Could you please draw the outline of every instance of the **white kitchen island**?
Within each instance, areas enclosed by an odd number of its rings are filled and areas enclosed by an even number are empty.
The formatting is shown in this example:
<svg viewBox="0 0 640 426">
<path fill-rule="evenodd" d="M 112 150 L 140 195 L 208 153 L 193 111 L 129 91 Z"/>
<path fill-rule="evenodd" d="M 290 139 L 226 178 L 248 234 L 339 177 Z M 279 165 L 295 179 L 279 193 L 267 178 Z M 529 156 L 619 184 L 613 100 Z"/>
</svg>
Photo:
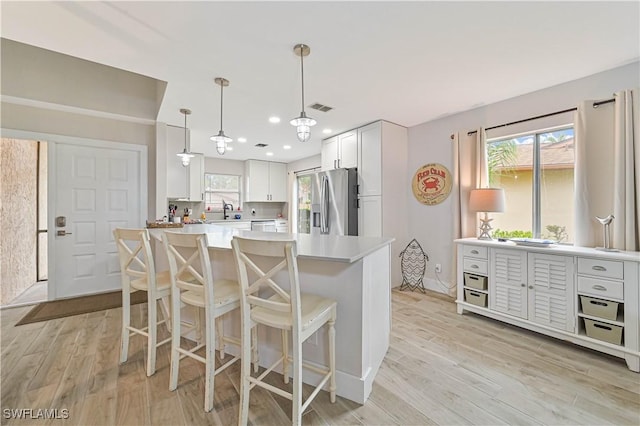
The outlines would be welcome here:
<svg viewBox="0 0 640 426">
<path fill-rule="evenodd" d="M 314 236 L 303 234 L 265 233 L 240 230 L 218 225 L 188 225 L 182 228 L 165 230 L 169 232 L 206 233 L 215 278 L 237 279 L 236 267 L 231 250 L 231 240 L 234 235 L 280 240 L 293 238 L 297 241 L 300 282 L 303 291 L 331 298 L 337 301 L 336 339 L 336 378 L 338 395 L 362 404 L 366 401 L 371 391 L 373 381 L 389 346 L 390 326 L 390 244 L 394 239 L 384 238 L 345 236 Z M 281 355 L 281 337 L 277 330 L 259 328 L 259 362 L 262 367 L 272 364 Z M 326 327 L 303 343 L 303 356 L 306 361 L 320 365 L 328 365 Z M 237 312 L 232 312 L 225 321 L 225 333 L 238 336 L 240 331 L 239 316 Z M 156 257 L 159 271 L 167 262 L 162 247 L 158 243 Z M 303 381 L 312 385 L 320 380 L 315 373 L 303 370 Z M 165 229 L 149 229 L 152 237 L 159 240 Z M 238 354 L 237 349 L 232 345 L 226 345 L 227 353 Z"/>
</svg>

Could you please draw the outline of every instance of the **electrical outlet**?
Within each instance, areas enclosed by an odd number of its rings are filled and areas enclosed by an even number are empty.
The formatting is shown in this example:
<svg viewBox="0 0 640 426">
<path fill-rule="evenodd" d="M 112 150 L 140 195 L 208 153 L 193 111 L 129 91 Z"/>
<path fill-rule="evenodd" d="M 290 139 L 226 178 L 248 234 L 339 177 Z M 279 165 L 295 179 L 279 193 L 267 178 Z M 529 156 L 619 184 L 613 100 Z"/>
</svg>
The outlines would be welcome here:
<svg viewBox="0 0 640 426">
<path fill-rule="evenodd" d="M 441 263 L 440 265 L 439 263 L 435 265 L 435 272 L 437 273 L 441 273 L 442 271 Z"/>
</svg>

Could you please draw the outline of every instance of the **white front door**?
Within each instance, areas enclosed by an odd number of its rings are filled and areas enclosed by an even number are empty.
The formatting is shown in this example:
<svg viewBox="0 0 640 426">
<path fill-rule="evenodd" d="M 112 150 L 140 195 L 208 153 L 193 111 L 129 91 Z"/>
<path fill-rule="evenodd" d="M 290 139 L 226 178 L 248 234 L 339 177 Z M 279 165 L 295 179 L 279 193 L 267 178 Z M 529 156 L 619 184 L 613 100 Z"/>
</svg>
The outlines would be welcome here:
<svg viewBox="0 0 640 426">
<path fill-rule="evenodd" d="M 54 299 L 115 290 L 121 288 L 118 256 L 112 233 L 116 227 L 142 227 L 142 213 L 146 213 L 146 191 L 142 190 L 141 182 L 146 184 L 146 178 L 141 175 L 144 153 L 139 149 L 121 149 L 123 144 L 113 144 L 119 147 L 113 150 L 106 143 L 101 146 L 55 143 L 54 166 L 55 174 L 52 198 L 55 202 L 50 212 L 55 215 L 53 231 L 54 287 Z"/>
</svg>

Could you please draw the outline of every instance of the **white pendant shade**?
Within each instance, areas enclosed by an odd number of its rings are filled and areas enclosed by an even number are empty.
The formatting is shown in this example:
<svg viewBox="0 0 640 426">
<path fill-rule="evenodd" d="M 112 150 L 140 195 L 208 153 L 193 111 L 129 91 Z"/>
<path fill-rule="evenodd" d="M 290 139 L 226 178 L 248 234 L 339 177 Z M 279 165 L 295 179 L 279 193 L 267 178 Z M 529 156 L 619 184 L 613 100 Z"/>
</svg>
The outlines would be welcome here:
<svg viewBox="0 0 640 426">
<path fill-rule="evenodd" d="M 290 122 L 291 125 L 296 127 L 297 135 L 299 141 L 304 142 L 308 141 L 310 138 L 310 127 L 316 125 L 316 120 L 306 116 L 304 109 L 304 72 L 303 57 L 310 55 L 310 50 L 309 46 L 302 44 L 297 44 L 294 48 L 294 53 L 301 57 L 301 76 L 302 88 L 301 92 L 302 96 L 302 110 L 299 117 L 294 118 Z"/>
<path fill-rule="evenodd" d="M 216 84 L 220 85 L 221 89 L 220 106 L 220 129 L 218 134 L 211 137 L 210 140 L 216 143 L 216 150 L 219 155 L 224 155 L 227 149 L 227 143 L 233 142 L 233 139 L 225 135 L 223 128 L 223 88 L 229 85 L 229 81 L 224 78 L 218 77 L 214 79 Z"/>
<path fill-rule="evenodd" d="M 179 110 L 184 116 L 184 147 L 183 151 L 175 154 L 180 158 L 181 162 L 184 167 L 188 167 L 190 164 L 190 160 L 195 156 L 187 150 L 187 115 L 191 115 L 191 110 L 183 108 Z"/>
</svg>

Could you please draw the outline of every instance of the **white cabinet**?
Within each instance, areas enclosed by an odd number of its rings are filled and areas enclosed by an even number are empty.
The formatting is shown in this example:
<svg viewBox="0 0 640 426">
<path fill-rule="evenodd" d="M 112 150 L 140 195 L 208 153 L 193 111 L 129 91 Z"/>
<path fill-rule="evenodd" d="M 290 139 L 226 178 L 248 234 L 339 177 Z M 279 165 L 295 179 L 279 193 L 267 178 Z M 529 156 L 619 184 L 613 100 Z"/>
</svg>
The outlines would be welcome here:
<svg viewBox="0 0 640 426">
<path fill-rule="evenodd" d="M 359 205 L 358 216 L 358 236 L 364 236 L 379 237 L 383 235 L 382 222 L 382 196 L 376 196 L 374 197 L 363 197 L 358 200 Z"/>
<path fill-rule="evenodd" d="M 574 331 L 575 325 L 573 306 L 574 282 L 573 257 L 533 253 L 517 250 L 490 249 L 491 257 L 489 278 L 490 298 L 490 309 L 512 315 L 551 327 L 568 331 Z"/>
<path fill-rule="evenodd" d="M 245 163 L 245 177 L 246 181 L 245 194 L 245 202 L 266 202 L 268 201 L 287 202 L 287 167 L 285 163 L 270 162 L 258 160 L 247 160 Z"/>
<path fill-rule="evenodd" d="M 567 246 L 556 246 L 552 248 L 533 248 L 495 241 L 483 241 L 472 238 L 457 240 L 457 305 L 458 313 L 469 311 L 625 359 L 629 368 L 634 371 L 640 371 L 640 324 L 638 320 L 640 293 L 640 256 L 633 252 L 606 253 L 590 248 Z M 486 270 L 487 285 L 479 278 L 469 285 L 468 278 L 471 273 L 482 279 Z M 483 288 L 488 288 L 488 306 L 483 299 Z"/>
<path fill-rule="evenodd" d="M 285 233 L 289 232 L 288 227 L 288 220 L 284 219 L 276 219 L 275 222 L 275 231 L 278 232 Z"/>
<path fill-rule="evenodd" d="M 322 170 L 330 170 L 340 168 L 353 168 L 358 166 L 358 134 L 356 130 L 352 130 L 333 137 L 323 141 L 321 149 L 321 166 Z"/>
<path fill-rule="evenodd" d="M 204 154 L 194 154 L 189 167 L 184 167 L 176 154 L 184 149 L 184 128 L 172 126 L 166 126 L 167 132 L 167 163 L 166 167 L 167 183 L 167 198 L 194 201 L 198 202 L 203 201 L 204 169 Z"/>
<path fill-rule="evenodd" d="M 382 130 L 382 123 L 377 122 L 358 129 L 358 145 L 360 156 L 358 164 L 359 182 L 360 187 L 359 192 L 360 196 L 371 196 L 382 195 Z M 400 174 L 399 170 L 395 172 Z"/>
</svg>

